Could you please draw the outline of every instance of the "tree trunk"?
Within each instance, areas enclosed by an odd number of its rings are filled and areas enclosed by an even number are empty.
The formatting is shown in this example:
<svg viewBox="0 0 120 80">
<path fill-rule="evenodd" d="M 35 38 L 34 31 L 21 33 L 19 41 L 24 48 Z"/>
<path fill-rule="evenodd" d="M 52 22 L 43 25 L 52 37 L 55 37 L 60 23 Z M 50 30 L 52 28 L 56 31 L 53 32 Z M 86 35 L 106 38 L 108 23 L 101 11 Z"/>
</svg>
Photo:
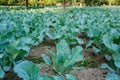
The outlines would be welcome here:
<svg viewBox="0 0 120 80">
<path fill-rule="evenodd" d="M 65 12 L 65 6 L 66 2 L 67 1 L 63 0 L 63 9 Z"/>
<path fill-rule="evenodd" d="M 77 5 L 77 1 L 75 0 L 73 0 L 73 6 L 76 6 Z"/>
<path fill-rule="evenodd" d="M 26 7 L 28 7 L 28 0 L 26 0 Z"/>
<path fill-rule="evenodd" d="M 109 6 L 111 6 L 111 3 L 109 3 Z"/>
<path fill-rule="evenodd" d="M 22 6 L 22 1 L 24 0 L 20 0 L 19 4 L 20 6 L 21 8 Z"/>
</svg>

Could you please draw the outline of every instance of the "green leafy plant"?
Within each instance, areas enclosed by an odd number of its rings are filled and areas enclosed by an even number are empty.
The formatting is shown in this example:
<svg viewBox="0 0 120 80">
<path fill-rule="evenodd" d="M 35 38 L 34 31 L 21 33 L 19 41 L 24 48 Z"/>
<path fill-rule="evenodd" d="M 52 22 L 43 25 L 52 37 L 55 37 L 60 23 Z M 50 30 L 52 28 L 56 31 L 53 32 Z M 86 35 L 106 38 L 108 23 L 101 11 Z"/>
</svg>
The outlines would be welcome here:
<svg viewBox="0 0 120 80">
<path fill-rule="evenodd" d="M 40 72 L 40 67 L 39 67 L 35 64 L 29 61 L 23 61 L 21 62 L 14 67 L 14 72 L 18 74 L 18 76 L 24 80 L 57 80 L 54 78 L 55 76 L 41 75 Z"/>
<path fill-rule="evenodd" d="M 41 75 L 40 72 L 40 68 L 35 64 L 29 61 L 23 61 L 18 64 L 17 63 L 15 67 L 14 68 L 14 72 L 18 74 L 18 76 L 24 80 L 64 80 L 64 78 L 60 76 L 55 76 Z M 73 75 L 67 74 L 66 75 L 67 78 L 65 79 L 70 80 L 76 80 L 76 79 Z M 1 78 L 3 74 L 1 71 L 2 74 L 0 76 Z"/>
<path fill-rule="evenodd" d="M 40 68 L 31 62 L 27 61 L 24 61 L 14 67 L 15 74 L 16 73 L 17 73 L 19 77 L 23 79 L 24 80 L 42 80 L 39 74 L 40 69 L 38 69 Z"/>
<path fill-rule="evenodd" d="M 101 65 L 101 68 L 105 69 L 109 69 L 107 70 L 109 71 L 106 76 L 106 80 L 120 80 L 120 75 L 118 73 L 117 74 L 115 70 L 111 68 L 108 64 L 104 63 Z"/>
<path fill-rule="evenodd" d="M 103 42 L 108 49 L 111 53 L 114 61 L 115 66 L 119 68 L 120 68 L 120 49 L 119 38 L 120 36 L 119 31 L 118 33 L 116 29 L 111 29 L 111 33 L 109 34 L 104 35 L 103 40 Z M 110 37 L 110 35 L 111 35 L 111 36 Z"/>
<path fill-rule="evenodd" d="M 56 45 L 57 53 L 54 53 L 54 52 L 50 50 L 49 53 L 50 53 L 50 57 L 49 57 L 44 54 L 42 54 L 42 56 L 44 60 L 48 65 L 52 65 L 54 70 L 59 74 L 61 75 L 62 74 L 67 73 L 71 70 L 77 69 L 81 69 L 82 67 L 75 68 L 77 67 L 75 67 L 75 63 L 83 60 L 83 56 L 82 52 L 83 48 L 80 46 L 78 46 L 71 49 L 73 50 L 70 50 L 68 43 L 64 40 L 60 40 L 60 42 Z"/>
</svg>

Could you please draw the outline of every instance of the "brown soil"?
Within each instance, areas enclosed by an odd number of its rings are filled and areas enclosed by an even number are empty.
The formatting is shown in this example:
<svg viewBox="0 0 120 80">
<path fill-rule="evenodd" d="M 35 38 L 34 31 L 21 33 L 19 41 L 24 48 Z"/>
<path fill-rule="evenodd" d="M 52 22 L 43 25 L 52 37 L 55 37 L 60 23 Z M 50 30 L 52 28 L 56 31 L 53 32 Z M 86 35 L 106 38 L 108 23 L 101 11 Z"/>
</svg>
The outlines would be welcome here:
<svg viewBox="0 0 120 80">
<path fill-rule="evenodd" d="M 83 49 L 84 57 L 87 61 L 88 59 L 92 61 L 93 63 L 91 64 L 93 64 L 92 68 L 95 67 L 100 67 L 102 63 L 106 62 L 106 61 L 103 55 L 99 53 L 100 54 L 93 53 L 95 52 L 91 49 L 85 49 L 84 51 Z"/>
<path fill-rule="evenodd" d="M 33 56 L 37 57 L 35 56 L 40 57 L 41 57 L 41 54 L 44 54 L 49 55 L 48 50 L 49 49 L 53 51 L 56 51 L 55 46 L 55 44 L 53 40 L 48 39 L 44 41 L 44 42 L 37 46 L 34 46 L 31 48 L 30 55 L 28 55 L 33 57 Z"/>
<path fill-rule="evenodd" d="M 75 77 L 76 75 L 77 80 L 105 80 L 105 75 L 107 74 L 107 70 L 105 70 L 97 68 L 85 68 L 82 70 L 75 70 L 70 72 L 70 74 L 74 75 Z M 37 65 L 41 67 L 40 74 L 44 74 L 53 75 L 58 75 L 53 71 L 52 67 L 45 64 L 39 64 L 41 65 Z"/>
<path fill-rule="evenodd" d="M 99 69 L 87 68 L 88 69 L 84 69 L 80 71 L 72 71 L 71 74 L 75 75 L 77 78 L 77 80 L 105 80 L 105 76 L 107 72 L 106 70 Z"/>
<path fill-rule="evenodd" d="M 40 65 L 41 71 L 40 69 L 40 74 L 44 74 L 43 75 L 45 74 L 52 75 L 57 75 L 55 71 L 53 70 L 51 66 L 49 66 L 46 64 L 38 64 L 39 67 Z"/>
<path fill-rule="evenodd" d="M 28 56 L 34 56 L 41 57 L 41 54 L 44 54 L 49 55 L 47 48 L 48 49 L 55 51 L 55 46 L 50 46 L 44 45 L 46 46 L 37 46 L 32 48 L 30 52 L 30 55 Z"/>
<path fill-rule="evenodd" d="M 24 79 L 20 79 L 17 75 L 17 74 L 12 71 L 11 71 L 7 73 L 6 74 L 3 80 L 22 80 Z"/>
</svg>

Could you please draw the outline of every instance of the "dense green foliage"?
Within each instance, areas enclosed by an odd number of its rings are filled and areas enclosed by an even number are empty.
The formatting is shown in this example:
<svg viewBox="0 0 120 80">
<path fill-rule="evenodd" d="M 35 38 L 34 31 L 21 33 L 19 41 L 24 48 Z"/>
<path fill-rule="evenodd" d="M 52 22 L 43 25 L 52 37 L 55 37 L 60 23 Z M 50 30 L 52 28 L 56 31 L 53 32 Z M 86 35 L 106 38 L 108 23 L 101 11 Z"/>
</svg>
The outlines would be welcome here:
<svg viewBox="0 0 120 80">
<path fill-rule="evenodd" d="M 27 55 L 28 57 L 31 46 L 37 45 L 47 38 L 49 38 L 53 40 L 55 40 L 56 44 L 57 51 L 58 51 L 56 55 L 52 54 L 51 53 L 52 60 L 50 60 L 48 56 L 43 55 L 44 59 L 47 64 L 51 64 L 51 63 L 57 68 L 54 68 L 59 74 L 64 73 L 64 69 L 59 71 L 59 70 L 56 64 L 60 65 L 61 60 L 64 67 L 73 67 L 76 62 L 82 60 L 81 55 L 81 50 L 82 50 L 80 46 L 76 47 L 71 50 L 68 47 L 68 45 L 75 44 L 79 44 L 79 45 L 83 44 L 83 42 L 80 37 L 75 36 L 83 32 L 86 33 L 87 36 L 90 40 L 86 46 L 83 46 L 83 48 L 87 48 L 91 47 L 96 53 L 100 53 L 109 56 L 105 58 L 110 61 L 114 61 L 113 67 L 118 71 L 114 71 L 115 74 L 118 74 L 120 71 L 120 21 L 120 14 L 116 14 L 116 13 L 120 13 L 120 7 L 84 7 L 82 8 L 69 8 L 64 12 L 57 8 L 31 9 L 26 9 L 22 10 L 20 9 L 16 10 L 12 9 L 6 10 L 8 9 L 1 9 L 0 12 L 0 69 L 1 75 L 0 73 L 0 78 L 4 77 L 4 72 L 8 72 L 10 70 L 14 68 L 15 72 L 19 74 L 21 74 L 20 72 L 15 69 L 21 67 L 25 72 L 27 68 L 23 69 L 25 66 L 26 68 L 26 62 L 22 61 L 24 56 L 25 58 Z M 67 74 L 66 77 L 72 78 L 74 77 L 69 75 L 71 74 Z M 35 65 L 32 63 L 27 62 L 27 64 Z M 74 59 L 74 55 L 76 58 L 76 54 L 79 59 L 78 58 Z M 57 77 L 62 78 L 59 76 L 57 76 L 53 78 L 59 78 Z M 64 50 L 65 45 L 66 43 L 66 49 Z M 24 76 L 19 76 L 24 79 Z M 63 43 L 60 41 L 64 39 Z M 107 58 L 112 57 L 111 60 Z M 35 77 L 37 75 L 38 75 L 36 71 Z M 32 70 L 28 69 L 28 72 Z M 26 72 L 26 75 L 30 74 Z M 52 11 L 47 11 L 47 10 L 51 10 Z M 37 69 L 38 70 L 36 66 L 35 69 Z M 69 56 L 68 58 L 66 57 Z M 35 76 L 30 76 L 33 77 Z"/>
</svg>

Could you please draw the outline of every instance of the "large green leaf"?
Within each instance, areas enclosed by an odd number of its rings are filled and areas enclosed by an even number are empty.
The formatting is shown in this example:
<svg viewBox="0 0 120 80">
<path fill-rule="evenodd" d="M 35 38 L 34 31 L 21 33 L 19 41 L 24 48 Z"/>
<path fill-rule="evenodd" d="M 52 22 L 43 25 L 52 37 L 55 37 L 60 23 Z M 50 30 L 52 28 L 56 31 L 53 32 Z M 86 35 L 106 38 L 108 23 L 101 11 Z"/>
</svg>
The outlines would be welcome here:
<svg viewBox="0 0 120 80">
<path fill-rule="evenodd" d="M 61 60 L 63 61 L 67 58 L 70 53 L 70 49 L 68 43 L 64 40 L 60 40 L 60 42 L 56 45 L 57 51 L 57 59 L 59 60 L 63 59 Z"/>
<path fill-rule="evenodd" d="M 114 44 L 113 41 L 113 36 L 110 36 L 106 34 L 105 36 L 104 34 L 103 41 L 103 42 L 108 49 L 111 53 L 114 60 L 114 65 L 115 63 L 116 67 L 120 68 L 120 51 L 119 50 L 120 48 L 118 44 Z"/>
<path fill-rule="evenodd" d="M 110 70 L 109 71 L 109 72 L 114 73 L 115 73 L 114 69 L 111 68 L 108 64 L 104 63 L 102 63 L 101 68 L 106 69 Z"/>
<path fill-rule="evenodd" d="M 8 55 L 9 55 L 14 59 L 15 59 L 19 52 L 19 49 L 18 51 L 17 47 L 19 43 L 18 41 L 15 41 L 11 43 L 6 47 L 6 50 L 5 50 Z"/>
<path fill-rule="evenodd" d="M 42 80 L 39 74 L 40 69 L 39 68 L 38 66 L 37 66 L 33 63 L 29 61 L 25 61 L 21 62 L 21 63 L 16 65 L 14 68 L 15 73 L 17 73 L 19 77 L 23 79 L 24 80 Z"/>
<path fill-rule="evenodd" d="M 114 61 L 114 63 L 116 67 L 120 68 L 120 53 L 116 51 L 117 52 L 113 51 L 112 53 L 114 54 L 112 54 Z"/>
<path fill-rule="evenodd" d="M 116 73 L 114 69 L 113 69 L 105 63 L 104 62 L 101 66 L 101 68 L 105 68 L 108 69 L 108 72 L 106 76 L 106 80 L 120 80 L 120 78 L 119 74 Z"/>
<path fill-rule="evenodd" d="M 53 65 L 58 65 L 58 61 L 56 57 L 58 55 L 51 50 L 49 50 L 50 58 L 51 56 Z"/>
<path fill-rule="evenodd" d="M 120 76 L 118 74 L 112 73 L 109 72 L 106 76 L 106 80 L 120 80 Z"/>
<path fill-rule="evenodd" d="M 111 68 L 108 64 L 104 63 L 101 65 L 101 68 L 105 68 L 108 69 L 109 72 L 108 72 L 106 76 L 106 80 L 120 80 L 120 76 L 116 73 L 114 69 Z"/>
<path fill-rule="evenodd" d="M 41 76 L 43 79 L 42 80 L 55 80 L 53 76 L 43 75 Z M 41 79 L 40 79 L 41 80 Z"/>
<path fill-rule="evenodd" d="M 113 36 L 111 36 L 107 34 L 103 36 L 103 42 L 107 48 L 108 48 L 112 50 L 117 51 L 119 49 L 119 45 L 113 43 Z"/>
<path fill-rule="evenodd" d="M 82 52 L 83 48 L 80 46 L 76 46 L 78 47 L 73 48 L 70 55 L 69 56 L 65 61 L 64 65 L 65 67 L 70 66 L 74 64 L 79 61 L 82 61 L 83 60 L 83 56 Z"/>
</svg>

